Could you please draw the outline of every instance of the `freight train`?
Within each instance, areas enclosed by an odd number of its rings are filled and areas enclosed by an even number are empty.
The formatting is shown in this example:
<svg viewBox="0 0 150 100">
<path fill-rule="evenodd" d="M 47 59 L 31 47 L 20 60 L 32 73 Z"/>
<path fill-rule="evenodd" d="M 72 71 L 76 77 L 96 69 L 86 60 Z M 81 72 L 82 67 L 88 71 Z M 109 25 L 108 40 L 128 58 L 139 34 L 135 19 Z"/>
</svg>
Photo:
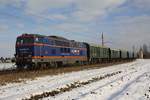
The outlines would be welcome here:
<svg viewBox="0 0 150 100">
<path fill-rule="evenodd" d="M 25 68 L 23 67 L 32 68 L 37 68 L 42 66 L 43 67 L 47 66 L 56 67 L 68 64 L 92 64 L 106 62 L 117 61 L 129 59 L 134 59 L 136 58 L 136 54 L 133 52 L 126 51 L 124 50 L 118 50 L 112 49 L 108 47 L 104 47 L 98 46 L 91 44 L 83 42 L 78 42 L 73 40 L 69 40 L 65 38 L 57 36 L 47 36 L 36 34 L 23 34 L 19 36 L 18 35 L 16 42 L 16 52 L 15 56 L 16 60 L 16 64 L 18 68 Z"/>
</svg>

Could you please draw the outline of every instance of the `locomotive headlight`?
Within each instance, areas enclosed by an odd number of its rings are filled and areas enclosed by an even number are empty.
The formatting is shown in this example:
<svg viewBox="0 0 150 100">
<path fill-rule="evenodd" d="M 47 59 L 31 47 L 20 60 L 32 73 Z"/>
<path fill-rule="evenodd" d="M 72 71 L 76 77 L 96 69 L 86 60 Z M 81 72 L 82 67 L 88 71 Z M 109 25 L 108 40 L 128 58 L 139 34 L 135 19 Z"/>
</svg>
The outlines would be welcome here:
<svg viewBox="0 0 150 100">
<path fill-rule="evenodd" d="M 35 59 L 32 59 L 32 62 L 35 62 Z"/>
</svg>

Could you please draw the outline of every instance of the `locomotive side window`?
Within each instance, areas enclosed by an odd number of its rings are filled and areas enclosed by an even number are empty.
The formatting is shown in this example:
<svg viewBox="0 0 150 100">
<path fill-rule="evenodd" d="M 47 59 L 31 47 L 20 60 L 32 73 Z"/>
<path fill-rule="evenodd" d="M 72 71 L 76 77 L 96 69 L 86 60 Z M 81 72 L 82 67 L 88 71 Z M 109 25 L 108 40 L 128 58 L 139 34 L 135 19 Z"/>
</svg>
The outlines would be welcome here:
<svg viewBox="0 0 150 100">
<path fill-rule="evenodd" d="M 64 48 L 64 52 L 67 53 L 67 48 Z"/>
<path fill-rule="evenodd" d="M 63 53 L 63 48 L 60 48 L 61 53 Z"/>
<path fill-rule="evenodd" d="M 46 38 L 44 38 L 43 41 L 43 43 L 48 44 L 49 44 L 49 40 Z"/>
<path fill-rule="evenodd" d="M 68 48 L 68 53 L 70 53 L 70 48 Z"/>
<path fill-rule="evenodd" d="M 62 45 L 61 41 L 55 40 L 55 44 L 58 46 L 61 46 Z"/>
<path fill-rule="evenodd" d="M 63 53 L 70 53 L 70 48 L 60 48 L 60 52 Z"/>
</svg>

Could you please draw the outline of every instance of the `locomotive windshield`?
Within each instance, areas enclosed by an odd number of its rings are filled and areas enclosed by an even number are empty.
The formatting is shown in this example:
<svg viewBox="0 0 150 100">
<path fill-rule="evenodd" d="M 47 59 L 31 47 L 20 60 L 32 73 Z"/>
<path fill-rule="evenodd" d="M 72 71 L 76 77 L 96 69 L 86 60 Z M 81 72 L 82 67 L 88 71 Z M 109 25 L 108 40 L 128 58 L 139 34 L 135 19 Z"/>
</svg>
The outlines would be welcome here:
<svg viewBox="0 0 150 100">
<path fill-rule="evenodd" d="M 23 44 L 34 43 L 34 38 L 29 37 L 27 38 L 23 37 L 19 37 L 18 39 L 17 37 L 17 44 Z"/>
</svg>

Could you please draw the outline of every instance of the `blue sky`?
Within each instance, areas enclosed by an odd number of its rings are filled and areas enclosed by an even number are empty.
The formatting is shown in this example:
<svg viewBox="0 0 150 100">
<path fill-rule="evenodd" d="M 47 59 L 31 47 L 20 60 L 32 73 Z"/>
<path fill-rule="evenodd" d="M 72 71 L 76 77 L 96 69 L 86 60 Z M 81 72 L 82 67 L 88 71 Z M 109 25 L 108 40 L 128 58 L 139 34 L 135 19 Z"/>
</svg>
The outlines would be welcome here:
<svg viewBox="0 0 150 100">
<path fill-rule="evenodd" d="M 128 49 L 131 50 L 133 45 L 138 48 L 141 45 L 145 43 L 150 44 L 150 4 L 150 0 L 0 0 L 0 47 L 1 53 L 0 51 L 0 56 L 3 56 L 7 57 L 12 56 L 15 52 L 15 41 L 17 36 L 23 33 L 31 33 L 49 35 L 54 35 L 63 36 L 67 38 L 72 39 L 79 41 L 83 41 L 91 43 L 100 44 L 101 40 L 100 39 L 100 33 L 103 32 L 106 43 L 108 41 L 105 45 L 114 48 Z"/>
</svg>

